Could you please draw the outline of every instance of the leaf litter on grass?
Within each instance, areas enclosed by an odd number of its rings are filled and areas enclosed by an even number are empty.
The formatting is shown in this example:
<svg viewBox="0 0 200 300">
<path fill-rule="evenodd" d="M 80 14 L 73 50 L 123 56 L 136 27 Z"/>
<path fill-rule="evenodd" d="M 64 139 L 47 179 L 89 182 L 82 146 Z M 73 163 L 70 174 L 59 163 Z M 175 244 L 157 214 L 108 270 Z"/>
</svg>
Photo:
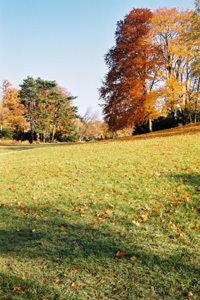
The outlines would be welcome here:
<svg viewBox="0 0 200 300">
<path fill-rule="evenodd" d="M 174 137 L 161 137 L 148 140 L 134 140 L 99 143 L 40 149 L 27 153 L 20 153 L 15 157 L 1 157 L 0 173 L 1 201 L 0 212 L 1 216 L 0 229 L 2 238 L 0 244 L 1 257 L 0 262 L 1 269 L 10 276 L 2 286 L 5 294 L 16 299 L 28 299 L 31 288 L 29 282 L 34 281 L 34 291 L 31 295 L 32 299 L 44 298 L 49 299 L 122 299 L 184 299 L 188 297 L 198 300 L 199 288 L 199 211 L 200 195 L 198 190 L 200 173 L 199 135 L 182 135 Z M 17 291 L 12 290 L 17 287 L 22 287 Z M 27 279 L 23 280 L 24 275 Z"/>
</svg>

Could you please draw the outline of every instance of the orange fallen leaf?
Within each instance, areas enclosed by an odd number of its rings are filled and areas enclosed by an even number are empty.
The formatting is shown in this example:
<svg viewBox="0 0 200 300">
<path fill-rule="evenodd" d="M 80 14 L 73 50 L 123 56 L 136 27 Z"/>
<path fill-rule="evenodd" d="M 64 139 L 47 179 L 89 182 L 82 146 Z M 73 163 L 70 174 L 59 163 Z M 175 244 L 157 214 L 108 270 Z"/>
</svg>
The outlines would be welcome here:
<svg viewBox="0 0 200 300">
<path fill-rule="evenodd" d="M 177 232 L 176 235 L 178 237 L 184 237 L 184 234 L 182 233 Z"/>
<path fill-rule="evenodd" d="M 27 276 L 25 275 L 21 278 L 24 280 L 28 279 L 27 278 Z"/>
<path fill-rule="evenodd" d="M 98 213 L 97 216 L 101 218 L 105 217 L 104 216 L 104 213 Z"/>
<path fill-rule="evenodd" d="M 177 228 L 179 226 L 177 224 L 170 222 L 168 226 L 173 228 Z"/>
<path fill-rule="evenodd" d="M 134 256 L 133 256 L 130 258 L 132 261 L 137 259 L 136 258 L 135 256 Z"/>
<path fill-rule="evenodd" d="M 190 291 L 189 293 L 188 291 L 188 297 L 192 297 L 193 295 L 194 294 Z"/>
<path fill-rule="evenodd" d="M 18 233 L 20 230 L 20 228 L 17 228 Z"/>
<path fill-rule="evenodd" d="M 115 256 L 116 256 L 117 260 L 118 259 L 125 256 L 126 253 L 122 251 L 118 251 Z"/>
<path fill-rule="evenodd" d="M 7 275 L 8 278 L 12 278 L 12 275 Z"/>
<path fill-rule="evenodd" d="M 148 218 L 147 214 L 142 214 L 141 216 L 143 221 L 146 221 Z"/>
<path fill-rule="evenodd" d="M 74 271 L 78 269 L 74 266 L 74 267 L 71 268 L 74 270 Z"/>
<path fill-rule="evenodd" d="M 21 289 L 21 287 L 16 287 L 12 290 L 15 292 L 16 291 L 20 291 Z"/>
<path fill-rule="evenodd" d="M 60 226 L 61 231 L 62 230 L 66 228 L 64 226 Z"/>
</svg>

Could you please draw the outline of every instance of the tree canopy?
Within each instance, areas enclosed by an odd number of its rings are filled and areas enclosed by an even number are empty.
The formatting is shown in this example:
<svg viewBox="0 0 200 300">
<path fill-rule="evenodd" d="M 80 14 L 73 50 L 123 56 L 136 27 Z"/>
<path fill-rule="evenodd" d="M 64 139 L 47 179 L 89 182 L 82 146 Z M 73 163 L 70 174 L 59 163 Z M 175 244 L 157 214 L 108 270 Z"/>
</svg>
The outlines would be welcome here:
<svg viewBox="0 0 200 300">
<path fill-rule="evenodd" d="M 200 1 L 196 0 L 196 8 L 195 12 L 173 8 L 160 8 L 152 12 L 148 9 L 139 9 L 133 8 L 131 12 L 125 16 L 124 20 L 118 21 L 115 36 L 115 46 L 111 48 L 105 56 L 105 61 L 108 67 L 108 71 L 103 81 L 100 90 L 100 97 L 103 101 L 103 112 L 110 129 L 114 131 L 156 119 L 161 116 L 166 116 L 173 113 L 175 123 L 177 118 L 177 114 L 181 115 L 183 123 L 195 121 L 199 110 L 198 97 L 200 72 L 195 74 L 195 65 L 199 66 L 199 21 Z M 187 38 L 188 34 L 191 38 Z"/>
</svg>

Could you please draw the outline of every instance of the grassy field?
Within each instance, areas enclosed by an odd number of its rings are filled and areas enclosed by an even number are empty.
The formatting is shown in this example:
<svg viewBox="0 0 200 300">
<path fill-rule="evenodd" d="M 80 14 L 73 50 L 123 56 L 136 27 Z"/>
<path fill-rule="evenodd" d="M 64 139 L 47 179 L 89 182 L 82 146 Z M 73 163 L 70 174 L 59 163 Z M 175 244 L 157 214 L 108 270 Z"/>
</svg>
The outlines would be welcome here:
<svg viewBox="0 0 200 300">
<path fill-rule="evenodd" d="M 126 299 L 164 300 L 181 299 L 200 299 L 200 221 L 199 217 L 200 207 L 200 134 L 197 130 L 186 132 L 182 129 L 175 135 L 133 138 L 128 140 L 60 146 L 36 147 L 33 151 L 31 146 L 0 146 L 0 152 L 16 152 L 0 156 L 0 299 L 34 300 L 79 299 L 113 299 L 117 300 Z"/>
</svg>

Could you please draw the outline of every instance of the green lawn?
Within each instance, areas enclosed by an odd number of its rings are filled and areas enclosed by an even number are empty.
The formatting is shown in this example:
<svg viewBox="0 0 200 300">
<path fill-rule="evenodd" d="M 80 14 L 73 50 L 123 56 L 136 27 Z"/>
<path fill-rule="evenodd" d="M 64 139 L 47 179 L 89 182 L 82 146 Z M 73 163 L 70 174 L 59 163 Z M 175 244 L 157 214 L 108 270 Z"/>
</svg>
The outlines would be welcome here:
<svg viewBox="0 0 200 300">
<path fill-rule="evenodd" d="M 18 152 L 0 156 L 0 299 L 36 300 L 77 299 L 116 299 L 142 299 L 147 300 L 200 299 L 200 222 L 199 218 L 200 206 L 200 133 L 190 134 L 118 141 L 59 146 L 37 147 L 32 151 L 23 151 L 25 146 L 17 146 Z M 11 151 L 15 146 L 0 146 L 1 153 Z"/>
</svg>

